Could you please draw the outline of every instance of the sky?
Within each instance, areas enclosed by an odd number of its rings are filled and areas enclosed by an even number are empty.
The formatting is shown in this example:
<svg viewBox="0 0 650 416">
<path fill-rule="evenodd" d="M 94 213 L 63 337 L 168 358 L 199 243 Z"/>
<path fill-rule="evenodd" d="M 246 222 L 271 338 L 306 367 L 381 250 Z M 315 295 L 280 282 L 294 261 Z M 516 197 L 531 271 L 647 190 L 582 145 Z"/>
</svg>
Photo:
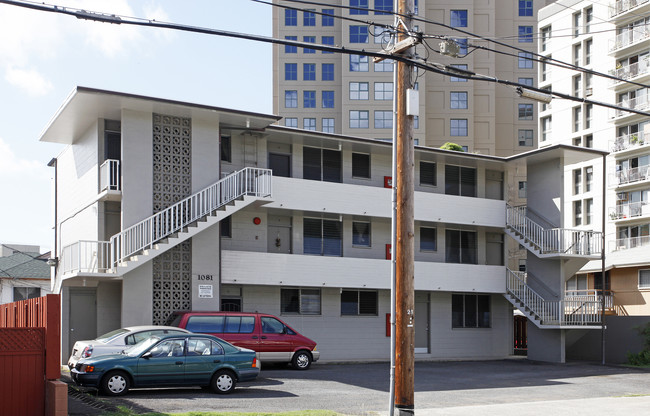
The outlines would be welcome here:
<svg viewBox="0 0 650 416">
<path fill-rule="evenodd" d="M 40 134 L 75 86 L 95 88 L 268 114 L 272 113 L 272 53 L 271 44 L 163 29 L 110 24 L 77 19 L 71 16 L 0 4 L 0 207 L 0 243 L 38 245 L 43 253 L 53 248 L 53 169 L 46 164 L 64 149 L 64 145 L 39 142 Z M 52 5 L 208 28 L 267 36 L 271 36 L 271 6 L 244 0 L 50 0 Z"/>
</svg>

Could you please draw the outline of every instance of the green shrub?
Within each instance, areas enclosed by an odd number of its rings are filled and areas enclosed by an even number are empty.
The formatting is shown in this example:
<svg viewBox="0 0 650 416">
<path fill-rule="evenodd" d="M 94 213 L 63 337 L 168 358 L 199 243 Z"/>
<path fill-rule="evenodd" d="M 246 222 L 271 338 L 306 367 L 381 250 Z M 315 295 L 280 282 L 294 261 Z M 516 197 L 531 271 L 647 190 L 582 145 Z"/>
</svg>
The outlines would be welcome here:
<svg viewBox="0 0 650 416">
<path fill-rule="evenodd" d="M 644 339 L 644 349 L 638 353 L 627 353 L 627 360 L 630 365 L 639 366 L 646 366 L 650 365 L 650 323 L 647 323 L 645 326 L 636 328 L 638 332 Z"/>
</svg>

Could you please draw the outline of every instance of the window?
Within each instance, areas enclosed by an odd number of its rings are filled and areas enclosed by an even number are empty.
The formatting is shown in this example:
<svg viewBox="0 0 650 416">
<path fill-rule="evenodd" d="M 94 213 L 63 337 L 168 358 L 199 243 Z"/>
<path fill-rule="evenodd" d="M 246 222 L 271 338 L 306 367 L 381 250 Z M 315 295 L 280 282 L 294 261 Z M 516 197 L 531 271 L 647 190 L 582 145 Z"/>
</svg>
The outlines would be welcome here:
<svg viewBox="0 0 650 416">
<path fill-rule="evenodd" d="M 467 27 L 468 22 L 467 18 L 468 14 L 467 10 L 450 10 L 450 25 L 453 27 Z"/>
<path fill-rule="evenodd" d="M 574 201 L 573 206 L 574 204 L 574 226 L 580 226 L 582 223 L 582 201 Z"/>
<path fill-rule="evenodd" d="M 341 222 L 334 220 L 304 218 L 303 222 L 304 232 L 303 248 L 304 254 L 327 256 L 342 256 L 342 229 Z"/>
<path fill-rule="evenodd" d="M 593 137 L 592 135 L 588 135 L 586 136 L 585 137 L 585 147 L 589 148 L 593 148 Z"/>
<path fill-rule="evenodd" d="M 468 44 L 468 40 L 465 38 L 453 38 L 454 42 L 458 44 L 459 48 L 459 55 L 463 58 L 466 54 L 467 56 Z"/>
<path fill-rule="evenodd" d="M 436 163 L 430 162 L 420 161 L 419 165 L 420 171 L 420 179 L 419 181 L 420 185 L 437 186 L 437 176 Z"/>
<path fill-rule="evenodd" d="M 456 195 L 472 197 L 476 197 L 477 192 L 476 177 L 477 177 L 475 168 L 463 167 L 452 165 L 445 165 L 445 194 L 450 195 Z"/>
<path fill-rule="evenodd" d="M 574 169 L 573 172 L 574 193 L 574 195 L 580 194 L 582 189 L 582 170 L 580 169 Z"/>
<path fill-rule="evenodd" d="M 580 66 L 581 63 L 580 60 L 582 49 L 580 44 L 577 44 L 573 46 L 573 64 L 577 66 Z"/>
<path fill-rule="evenodd" d="M 549 140 L 551 136 L 552 130 L 552 118 L 550 115 L 549 117 L 545 117 L 541 119 L 541 131 L 542 129 L 541 140 L 543 142 Z"/>
<path fill-rule="evenodd" d="M 521 24 L 518 28 L 518 42 L 521 43 L 532 43 L 533 41 L 533 26 L 521 26 Z"/>
<path fill-rule="evenodd" d="M 393 115 L 392 111 L 384 111 L 374 110 L 374 127 L 377 129 L 389 129 L 393 127 Z"/>
<path fill-rule="evenodd" d="M 335 119 L 333 118 L 323 118 L 322 121 L 322 131 L 326 133 L 334 133 L 335 131 L 334 127 Z"/>
<path fill-rule="evenodd" d="M 541 62 L 541 81 L 547 81 L 549 77 L 549 74 L 550 66 L 547 62 L 547 59 L 542 59 Z"/>
<path fill-rule="evenodd" d="M 369 35 L 367 26 L 351 25 L 349 28 L 349 43 L 368 43 L 368 37 Z"/>
<path fill-rule="evenodd" d="M 585 200 L 585 225 L 589 225 L 592 223 L 593 219 L 593 202 L 594 202 L 592 198 L 590 198 Z"/>
<path fill-rule="evenodd" d="M 580 35 L 580 31 L 582 24 L 582 19 L 581 12 L 579 12 L 573 14 L 573 36 L 576 37 Z"/>
<path fill-rule="evenodd" d="M 593 168 L 594 167 L 590 166 L 585 168 L 585 192 L 589 192 L 592 191 L 593 181 Z"/>
<path fill-rule="evenodd" d="M 532 120 L 533 118 L 533 104 L 527 104 L 529 103 L 521 104 L 522 103 L 518 104 L 518 119 L 521 120 Z"/>
<path fill-rule="evenodd" d="M 322 108 L 334 108 L 335 106 L 334 95 L 334 91 L 322 91 Z"/>
<path fill-rule="evenodd" d="M 463 70 L 468 70 L 468 65 L 466 64 L 452 64 L 451 67 L 456 68 Z M 450 82 L 467 82 L 467 79 L 463 78 L 454 77 L 450 77 Z"/>
<path fill-rule="evenodd" d="M 321 311 L 321 296 L 320 289 L 281 288 L 281 314 L 288 314 L 320 315 Z M 266 322 L 267 325 L 262 325 L 263 327 L 268 326 L 269 322 Z M 273 318 L 268 318 L 274 321 L 279 322 Z M 265 320 L 265 317 L 260 318 Z"/>
<path fill-rule="evenodd" d="M 519 129 L 518 132 L 518 145 L 520 146 L 524 146 L 529 147 L 533 146 L 533 130 L 531 129 Z"/>
<path fill-rule="evenodd" d="M 230 238 L 232 237 L 232 225 L 231 216 L 229 216 L 224 218 L 224 219 L 220 221 L 220 235 L 221 237 Z"/>
<path fill-rule="evenodd" d="M 285 63 L 285 80 L 297 80 L 297 63 Z"/>
<path fill-rule="evenodd" d="M 413 116 L 413 128 L 415 129 L 419 129 L 419 116 Z M 413 144 L 417 145 L 419 144 L 418 141 L 418 139 L 415 139 L 415 143 Z"/>
<path fill-rule="evenodd" d="M 316 108 L 316 91 L 305 90 L 304 92 L 303 90 L 303 107 L 306 108 Z"/>
<path fill-rule="evenodd" d="M 316 41 L 316 37 L 314 36 L 303 36 L 303 42 L 308 43 L 315 43 Z M 315 49 L 307 48 L 303 48 L 303 53 L 308 54 L 313 54 L 316 52 Z"/>
<path fill-rule="evenodd" d="M 308 9 L 303 12 L 303 25 L 306 26 L 316 26 L 316 16 L 312 9 Z"/>
<path fill-rule="evenodd" d="M 446 230 L 445 235 L 445 262 L 448 263 L 474 264 L 478 264 L 477 251 L 477 232 L 454 230 Z"/>
<path fill-rule="evenodd" d="M 220 139 L 220 160 L 228 163 L 232 162 L 231 138 L 231 136 L 221 135 Z"/>
<path fill-rule="evenodd" d="M 525 181 L 519 181 L 518 184 L 518 197 L 521 198 L 527 198 L 527 182 Z"/>
<path fill-rule="evenodd" d="M 639 289 L 650 289 L 650 269 L 645 269 L 647 270 L 639 270 L 639 281 L 638 285 Z"/>
<path fill-rule="evenodd" d="M 350 87 L 349 96 L 350 100 L 369 100 L 369 82 L 350 82 Z"/>
<path fill-rule="evenodd" d="M 420 227 L 420 251 L 437 251 L 437 229 L 429 227 Z"/>
<path fill-rule="evenodd" d="M 593 9 L 594 8 L 590 7 L 585 10 L 585 33 L 590 33 L 591 31 L 591 26 L 593 19 Z"/>
<path fill-rule="evenodd" d="M 297 53 L 297 46 L 285 45 L 285 53 Z M 297 41 L 297 36 L 285 36 L 285 39 L 288 40 Z"/>
<path fill-rule="evenodd" d="M 315 131 L 316 129 L 316 118 L 304 118 L 303 121 L 303 129 L 308 130 Z"/>
<path fill-rule="evenodd" d="M 455 92 L 453 90 L 450 94 L 450 109 L 468 109 L 468 96 L 467 92 Z"/>
<path fill-rule="evenodd" d="M 528 52 L 518 52 L 518 68 L 521 69 L 532 69 L 533 67 L 532 53 Z"/>
<path fill-rule="evenodd" d="M 450 119 L 450 136 L 468 136 L 468 123 L 467 119 Z"/>
<path fill-rule="evenodd" d="M 368 56 L 354 55 L 350 55 L 350 72 L 368 72 L 369 68 L 368 61 Z"/>
<path fill-rule="evenodd" d="M 353 246 L 369 247 L 371 246 L 370 237 L 370 222 L 363 222 L 353 221 L 352 226 L 352 242 Z"/>
<path fill-rule="evenodd" d="M 379 26 L 375 26 L 373 36 L 375 44 L 381 44 L 386 45 L 391 41 L 391 37 L 394 32 L 387 28 Z"/>
<path fill-rule="evenodd" d="M 378 315 L 378 295 L 376 291 L 346 290 L 341 290 L 341 315 L 369 315 L 374 316 Z"/>
<path fill-rule="evenodd" d="M 591 64 L 592 53 L 593 49 L 593 41 L 594 40 L 590 39 L 585 42 L 585 57 L 584 57 L 586 66 Z M 589 74 L 587 75 L 591 75 L 593 74 Z"/>
<path fill-rule="evenodd" d="M 297 26 L 297 10 L 285 9 L 285 26 Z"/>
<path fill-rule="evenodd" d="M 374 100 L 392 100 L 393 96 L 393 82 L 376 82 L 374 85 Z"/>
<path fill-rule="evenodd" d="M 541 29 L 541 51 L 546 51 L 549 45 L 549 41 L 551 37 L 551 26 L 548 26 Z"/>
<path fill-rule="evenodd" d="M 322 9 L 322 26 L 325 27 L 334 26 L 334 9 Z"/>
<path fill-rule="evenodd" d="M 303 66 L 303 80 L 307 81 L 312 80 L 310 81 L 316 80 L 316 64 L 310 63 L 304 63 Z"/>
<path fill-rule="evenodd" d="M 581 82 L 581 75 L 577 75 L 573 77 L 572 81 L 573 91 L 573 95 L 577 97 L 581 97 L 582 93 Z"/>
<path fill-rule="evenodd" d="M 298 119 L 294 117 L 288 117 L 290 118 L 285 118 L 285 125 L 286 127 L 290 127 L 297 128 L 298 126 Z"/>
<path fill-rule="evenodd" d="M 13 287 L 13 300 L 14 302 L 31 299 L 36 298 L 41 296 L 41 289 L 37 287 Z"/>
<path fill-rule="evenodd" d="M 580 130 L 581 128 L 582 108 L 578 106 L 573 109 L 573 131 L 576 132 Z"/>
<path fill-rule="evenodd" d="M 393 60 L 388 59 L 384 59 L 383 61 L 375 63 L 374 66 L 374 71 L 377 72 L 393 72 L 394 67 L 393 62 Z"/>
<path fill-rule="evenodd" d="M 303 147 L 303 179 L 342 183 L 341 164 L 341 152 L 334 150 L 324 149 L 309 147 Z"/>
<path fill-rule="evenodd" d="M 322 80 L 325 81 L 334 81 L 335 76 L 334 73 L 334 64 L 332 63 L 323 63 L 322 66 Z"/>
<path fill-rule="evenodd" d="M 298 105 L 297 92 L 296 90 L 288 90 L 286 91 L 285 92 L 285 108 L 297 108 Z"/>
<path fill-rule="evenodd" d="M 375 0 L 375 7 L 374 5 L 376 15 L 386 15 L 392 13 L 393 9 L 393 0 Z"/>
<path fill-rule="evenodd" d="M 352 7 L 352 9 L 350 9 L 350 14 L 353 15 L 367 15 L 368 13 L 368 0 L 350 0 L 350 7 Z M 367 9 L 365 10 L 358 10 L 360 9 Z M 354 9 L 354 8 L 358 8 L 359 9 Z"/>
<path fill-rule="evenodd" d="M 324 45 L 333 46 L 335 45 L 333 36 L 322 36 L 321 41 L 322 44 Z M 335 52 L 328 51 L 322 50 L 324 51 L 320 51 L 324 54 L 332 54 Z"/>
<path fill-rule="evenodd" d="M 490 328 L 490 295 L 459 294 L 452 294 L 452 328 Z"/>
<path fill-rule="evenodd" d="M 518 78 L 518 83 L 521 84 L 529 86 L 533 86 L 533 78 L 527 77 L 522 77 Z"/>
<path fill-rule="evenodd" d="M 533 0 L 519 0 L 519 16 L 533 16 Z"/>
<path fill-rule="evenodd" d="M 351 110 L 349 114 L 350 114 L 350 118 L 349 127 L 352 128 L 369 128 L 369 112 L 366 110 Z"/>
<path fill-rule="evenodd" d="M 370 177 L 370 155 L 362 153 L 352 153 L 352 177 L 364 178 L 369 179 Z"/>
</svg>

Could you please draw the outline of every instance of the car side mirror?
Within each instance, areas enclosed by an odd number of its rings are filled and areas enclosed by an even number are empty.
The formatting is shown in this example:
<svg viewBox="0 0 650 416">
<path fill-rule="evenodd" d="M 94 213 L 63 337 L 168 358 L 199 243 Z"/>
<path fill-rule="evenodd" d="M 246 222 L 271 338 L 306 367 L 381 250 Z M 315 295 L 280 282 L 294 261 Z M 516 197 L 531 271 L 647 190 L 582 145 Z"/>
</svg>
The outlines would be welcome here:
<svg viewBox="0 0 650 416">
<path fill-rule="evenodd" d="M 142 355 L 141 358 L 148 359 L 152 357 L 152 352 L 150 351 L 148 351 Z"/>
<path fill-rule="evenodd" d="M 288 333 L 287 328 L 288 327 L 284 326 L 283 325 L 282 334 L 286 334 L 285 335 Z"/>
</svg>

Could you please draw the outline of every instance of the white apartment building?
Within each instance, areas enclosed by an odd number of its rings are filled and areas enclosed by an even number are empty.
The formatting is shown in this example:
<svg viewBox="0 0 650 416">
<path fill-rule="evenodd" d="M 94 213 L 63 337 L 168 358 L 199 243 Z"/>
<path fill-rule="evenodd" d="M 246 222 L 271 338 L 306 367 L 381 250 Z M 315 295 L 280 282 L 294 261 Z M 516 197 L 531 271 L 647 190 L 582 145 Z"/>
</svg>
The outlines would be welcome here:
<svg viewBox="0 0 650 416">
<path fill-rule="evenodd" d="M 277 314 L 295 329 L 318 342 L 322 360 L 368 360 L 389 358 L 388 314 L 390 310 L 390 204 L 391 145 L 383 141 L 274 126 L 279 117 L 82 87 L 75 89 L 45 129 L 40 140 L 66 145 L 52 164 L 56 172 L 56 266 L 52 280 L 55 293 L 63 293 L 62 351 L 65 359 L 75 340 L 91 338 L 121 326 L 164 323 L 171 311 L 236 309 Z M 592 158 L 596 151 L 558 146 L 511 158 L 505 158 L 417 147 L 415 171 L 415 300 L 417 357 L 433 359 L 505 358 L 513 351 L 513 312 L 512 305 L 528 287 L 521 273 L 506 268 L 505 232 L 533 241 L 504 201 L 508 172 L 525 162 L 533 172 L 543 172 L 562 158 Z M 539 174 L 530 192 L 544 208 L 560 192 Z M 542 316 L 539 325 L 592 325 L 599 316 L 582 311 L 580 321 L 565 322 L 565 317 Z M 569 254 L 584 261 L 595 252 L 589 242 Z M 564 257 L 556 247 L 545 247 L 545 253 L 557 260 Z M 582 241 L 600 241 L 584 231 Z"/>
<path fill-rule="evenodd" d="M 554 99 L 551 104 L 542 106 L 539 113 L 540 148 L 563 143 L 608 151 L 606 166 L 598 159 L 577 164 L 566 163 L 563 167 L 566 192 L 563 204 L 564 216 L 562 220 L 566 226 L 584 230 L 599 229 L 605 216 L 605 280 L 603 288 L 601 259 L 591 261 L 566 280 L 565 289 L 571 293 L 598 297 L 604 288 L 607 301 L 608 327 L 614 328 L 620 316 L 637 317 L 643 321 L 649 316 L 650 286 L 650 206 L 648 201 L 650 193 L 650 148 L 644 134 L 648 127 L 648 117 L 592 104 Z M 539 11 L 540 40 L 538 53 L 591 70 L 615 76 L 617 80 L 545 64 L 540 67 L 539 86 L 580 97 L 642 111 L 649 111 L 647 86 L 650 76 L 648 61 L 650 23 L 645 16 L 650 10 L 650 3 L 646 0 L 633 0 L 602 2 L 574 0 L 561 0 Z M 606 178 L 605 198 L 603 207 L 602 190 L 597 187 L 598 178 Z M 626 342 L 618 342 L 619 355 L 625 355 Z"/>
</svg>

